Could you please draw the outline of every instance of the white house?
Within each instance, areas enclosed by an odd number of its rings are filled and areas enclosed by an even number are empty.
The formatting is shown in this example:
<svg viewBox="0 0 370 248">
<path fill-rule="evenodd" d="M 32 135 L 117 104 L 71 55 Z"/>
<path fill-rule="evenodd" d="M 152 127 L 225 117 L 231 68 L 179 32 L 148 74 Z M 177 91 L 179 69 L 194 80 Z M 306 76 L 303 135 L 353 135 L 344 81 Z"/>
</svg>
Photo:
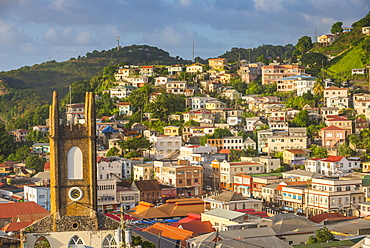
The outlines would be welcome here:
<svg viewBox="0 0 370 248">
<path fill-rule="evenodd" d="M 155 77 L 154 80 L 155 86 L 166 85 L 166 83 L 173 81 L 174 79 L 170 77 L 162 76 L 158 76 L 160 77 Z"/>
<path fill-rule="evenodd" d="M 156 160 L 172 158 L 172 156 L 177 157 L 179 152 L 179 150 L 182 144 L 182 137 L 180 136 L 173 136 L 159 135 L 157 136 L 151 136 L 149 137 L 149 141 L 153 143 L 152 147 L 150 150 L 144 151 L 145 156 Z"/>
<path fill-rule="evenodd" d="M 340 156 L 330 156 L 326 158 L 314 158 L 306 160 L 305 165 L 307 171 L 320 173 L 326 176 L 343 176 L 353 172 L 353 170 L 361 168 L 361 162 L 359 158 L 351 157 L 347 159 L 347 158 Z"/>
<path fill-rule="evenodd" d="M 131 93 L 133 91 L 137 89 L 137 87 L 131 86 L 117 86 L 109 89 L 111 99 L 112 98 L 116 97 L 119 98 L 124 98 L 128 97 Z"/>
<path fill-rule="evenodd" d="M 132 161 L 128 159 L 123 158 L 114 156 L 115 157 L 102 158 L 98 158 L 98 168 L 97 166 L 98 179 L 115 179 L 119 178 L 126 179 L 130 179 L 131 177 L 132 165 Z"/>
<path fill-rule="evenodd" d="M 349 106 L 349 98 L 347 97 L 337 96 L 332 97 L 326 98 L 326 106 L 329 107 L 337 107 L 341 109 L 350 107 Z"/>
<path fill-rule="evenodd" d="M 50 211 L 50 201 L 51 203 L 50 194 L 50 188 L 48 187 L 34 186 L 24 186 L 24 200 L 25 202 L 32 201 L 36 203 L 45 209 L 49 211 Z"/>
</svg>

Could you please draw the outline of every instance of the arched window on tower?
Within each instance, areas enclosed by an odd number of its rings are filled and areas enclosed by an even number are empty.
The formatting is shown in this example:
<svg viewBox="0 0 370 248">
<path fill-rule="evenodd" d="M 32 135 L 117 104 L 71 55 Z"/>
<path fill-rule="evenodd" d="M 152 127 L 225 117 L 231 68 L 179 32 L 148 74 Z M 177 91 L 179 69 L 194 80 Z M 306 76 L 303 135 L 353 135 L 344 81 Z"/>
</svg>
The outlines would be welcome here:
<svg viewBox="0 0 370 248">
<path fill-rule="evenodd" d="M 117 248 L 118 246 L 116 241 L 114 237 L 110 234 L 104 238 L 102 246 L 104 248 Z"/>
<path fill-rule="evenodd" d="M 50 248 L 51 246 L 48 240 L 43 236 L 42 236 L 38 238 L 35 243 L 34 248 Z"/>
<path fill-rule="evenodd" d="M 68 244 L 68 248 L 76 248 L 80 246 L 85 244 L 83 240 L 79 237 L 76 235 L 72 237 Z"/>
<path fill-rule="evenodd" d="M 80 148 L 76 146 L 72 146 L 68 151 L 67 155 L 68 175 L 68 179 L 83 179 L 83 156 L 82 152 Z"/>
</svg>

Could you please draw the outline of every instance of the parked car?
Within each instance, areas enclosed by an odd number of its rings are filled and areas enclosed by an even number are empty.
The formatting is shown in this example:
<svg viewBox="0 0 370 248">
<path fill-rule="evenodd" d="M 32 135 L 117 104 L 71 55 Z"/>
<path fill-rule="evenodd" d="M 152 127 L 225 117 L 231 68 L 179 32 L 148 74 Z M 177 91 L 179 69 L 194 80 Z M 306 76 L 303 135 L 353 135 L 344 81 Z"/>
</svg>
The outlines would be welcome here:
<svg viewBox="0 0 370 248">
<path fill-rule="evenodd" d="M 212 189 L 212 187 L 208 185 L 206 187 L 205 185 L 205 189 L 208 191 L 211 191 Z"/>
</svg>

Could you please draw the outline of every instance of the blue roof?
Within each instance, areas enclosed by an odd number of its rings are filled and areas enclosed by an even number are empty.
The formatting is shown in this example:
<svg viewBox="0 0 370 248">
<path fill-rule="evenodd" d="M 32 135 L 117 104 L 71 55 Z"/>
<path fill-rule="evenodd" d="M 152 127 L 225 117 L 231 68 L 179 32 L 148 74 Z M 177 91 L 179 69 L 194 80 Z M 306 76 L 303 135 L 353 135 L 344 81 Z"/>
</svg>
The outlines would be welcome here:
<svg viewBox="0 0 370 248">
<path fill-rule="evenodd" d="M 304 75 L 295 75 L 293 76 L 285 77 L 281 79 L 277 79 L 274 81 L 290 80 L 296 80 L 300 78 L 307 80 L 315 80 L 315 77 Z"/>
<path fill-rule="evenodd" d="M 102 131 L 102 133 L 106 133 L 119 132 L 111 127 L 112 126 L 107 125 Z"/>
</svg>

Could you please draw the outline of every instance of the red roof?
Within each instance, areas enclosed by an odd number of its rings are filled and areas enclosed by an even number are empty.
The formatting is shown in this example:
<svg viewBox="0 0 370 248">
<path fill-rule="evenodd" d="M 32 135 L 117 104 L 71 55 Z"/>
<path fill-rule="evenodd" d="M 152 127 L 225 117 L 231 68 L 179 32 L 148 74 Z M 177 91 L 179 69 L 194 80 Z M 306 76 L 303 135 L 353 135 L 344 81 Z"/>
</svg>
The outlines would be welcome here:
<svg viewBox="0 0 370 248">
<path fill-rule="evenodd" d="M 335 86 L 332 86 L 323 90 L 347 90 L 345 91 L 349 90 L 345 88 L 340 88 Z M 327 36 L 329 36 L 328 34 Z"/>
<path fill-rule="evenodd" d="M 343 215 L 339 213 L 322 213 L 324 214 L 319 214 L 311 217 L 309 218 L 308 219 L 316 223 L 319 223 L 328 218 L 339 217 L 343 217 Z"/>
<path fill-rule="evenodd" d="M 33 222 L 34 221 L 30 221 L 26 222 L 13 222 L 9 223 L 0 229 L 1 230 L 5 232 L 15 231 L 17 232 L 26 227 L 32 224 Z"/>
<path fill-rule="evenodd" d="M 44 213 L 50 213 L 35 202 L 11 202 L 9 203 L 1 203 L 0 206 L 0 219 L 4 219 L 16 217 L 18 215 L 23 214 Z"/>
<path fill-rule="evenodd" d="M 225 154 L 230 154 L 231 149 L 220 149 L 218 152 L 218 153 Z M 243 149 L 235 149 L 234 150 L 240 151 Z"/>
<path fill-rule="evenodd" d="M 322 160 L 324 162 L 337 162 L 341 161 L 344 157 L 340 156 L 330 156 Z"/>
<path fill-rule="evenodd" d="M 334 130 L 341 131 L 345 131 L 345 129 L 337 127 L 338 126 L 331 125 L 331 126 L 320 129 L 322 130 L 326 130 L 324 131 L 329 130 L 336 131 Z"/>
<path fill-rule="evenodd" d="M 44 167 L 44 171 L 50 171 L 50 162 L 45 162 Z"/>
<path fill-rule="evenodd" d="M 196 221 L 198 222 L 182 223 L 180 226 L 185 230 L 191 231 L 199 235 L 202 234 L 213 232 L 215 232 L 215 230 L 212 226 L 211 222 L 209 221 Z"/>
<path fill-rule="evenodd" d="M 201 220 L 201 215 L 192 213 L 188 213 L 186 217 L 172 224 L 171 226 L 177 227 L 183 223 L 194 222 L 200 222 Z"/>
</svg>

